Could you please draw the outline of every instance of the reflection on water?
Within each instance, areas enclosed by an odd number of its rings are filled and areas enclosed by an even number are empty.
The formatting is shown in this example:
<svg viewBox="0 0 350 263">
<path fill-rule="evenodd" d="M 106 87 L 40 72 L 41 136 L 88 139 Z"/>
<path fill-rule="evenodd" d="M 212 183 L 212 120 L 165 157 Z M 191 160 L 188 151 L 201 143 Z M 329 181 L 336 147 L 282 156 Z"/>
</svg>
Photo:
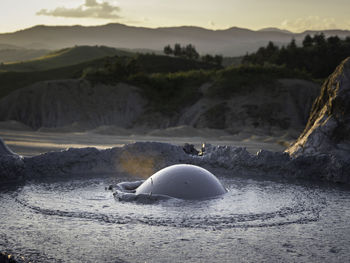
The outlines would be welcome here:
<svg viewBox="0 0 350 263">
<path fill-rule="evenodd" d="M 51 182 L 30 183 L 15 189 L 0 192 L 0 251 L 7 251 L 40 262 L 75 262 L 155 262 L 192 261 L 212 262 L 217 260 L 231 262 L 237 260 L 255 261 L 268 260 L 307 261 L 312 258 L 318 261 L 336 262 L 350 257 L 350 230 L 348 226 L 350 202 L 350 191 L 336 188 L 310 187 L 304 185 L 284 184 L 273 182 L 236 179 L 220 179 L 230 191 L 222 197 L 203 201 L 188 201 L 175 199 L 165 200 L 150 204 L 142 204 L 135 202 L 119 202 L 115 200 L 111 191 L 106 191 L 104 187 L 123 181 L 109 178 L 100 179 L 66 180 Z"/>
</svg>

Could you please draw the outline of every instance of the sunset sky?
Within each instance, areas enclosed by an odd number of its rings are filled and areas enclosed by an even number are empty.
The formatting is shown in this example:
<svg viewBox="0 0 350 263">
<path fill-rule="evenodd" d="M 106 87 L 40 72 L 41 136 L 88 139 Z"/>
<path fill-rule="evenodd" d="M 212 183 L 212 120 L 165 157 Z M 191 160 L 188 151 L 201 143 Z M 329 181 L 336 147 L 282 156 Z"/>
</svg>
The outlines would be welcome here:
<svg viewBox="0 0 350 263">
<path fill-rule="evenodd" d="M 214 29 L 224 29 L 235 26 L 256 30 L 267 27 L 274 27 L 299 32 L 309 29 L 317 30 L 324 29 L 350 29 L 350 17 L 348 13 L 350 6 L 350 0 L 295 0 L 291 1 L 271 0 L 179 0 L 172 1 L 164 0 L 47 0 L 0 0 L 0 32 L 11 32 L 40 24 L 51 25 L 99 25 L 109 23 L 121 23 L 134 26 L 159 27 L 191 25 Z"/>
</svg>

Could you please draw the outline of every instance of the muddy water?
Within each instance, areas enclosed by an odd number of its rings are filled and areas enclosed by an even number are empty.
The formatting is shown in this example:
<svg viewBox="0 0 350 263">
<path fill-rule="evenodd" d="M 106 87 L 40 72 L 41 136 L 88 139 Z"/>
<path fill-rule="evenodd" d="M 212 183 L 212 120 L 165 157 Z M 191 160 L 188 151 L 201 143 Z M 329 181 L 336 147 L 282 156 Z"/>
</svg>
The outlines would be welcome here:
<svg viewBox="0 0 350 263">
<path fill-rule="evenodd" d="M 121 202 L 114 199 L 112 192 L 105 190 L 106 186 L 127 180 L 106 177 L 89 179 L 64 179 L 59 181 L 31 182 L 21 186 L 4 186 L 0 191 L 0 251 L 5 251 L 35 262 L 347 262 L 350 257 L 350 190 L 335 186 L 311 186 L 307 184 L 220 178 L 229 192 L 219 198 L 203 201 L 165 200 L 154 203 Z"/>
</svg>

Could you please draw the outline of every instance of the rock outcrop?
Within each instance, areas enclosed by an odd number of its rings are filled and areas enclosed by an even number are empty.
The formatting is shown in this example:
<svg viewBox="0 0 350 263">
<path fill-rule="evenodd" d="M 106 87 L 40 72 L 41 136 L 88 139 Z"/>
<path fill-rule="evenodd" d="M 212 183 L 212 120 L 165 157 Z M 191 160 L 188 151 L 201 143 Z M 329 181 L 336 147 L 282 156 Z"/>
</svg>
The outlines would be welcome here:
<svg viewBox="0 0 350 263">
<path fill-rule="evenodd" d="M 12 156 L 16 155 L 4 142 L 0 137 L 0 156 L 6 156 L 4 155 Z"/>
<path fill-rule="evenodd" d="M 295 156 L 323 154 L 331 154 L 348 159 L 350 158 L 350 58 L 347 58 L 338 66 L 332 75 L 330 75 L 323 85 L 320 94 L 313 105 L 308 122 L 303 132 L 293 145 L 286 150 L 290 155 Z"/>
<path fill-rule="evenodd" d="M 24 166 L 25 168 L 24 162 L 22 157 L 16 154 L 10 150 L 1 138 L 0 139 L 0 182 L 16 181 L 20 180 L 24 178 Z"/>
</svg>

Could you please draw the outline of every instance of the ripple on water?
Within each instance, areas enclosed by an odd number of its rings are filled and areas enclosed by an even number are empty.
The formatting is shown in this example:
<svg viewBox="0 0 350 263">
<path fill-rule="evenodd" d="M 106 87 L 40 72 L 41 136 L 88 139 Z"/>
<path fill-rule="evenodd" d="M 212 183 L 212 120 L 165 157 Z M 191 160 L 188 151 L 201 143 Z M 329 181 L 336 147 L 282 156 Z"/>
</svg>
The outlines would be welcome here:
<svg viewBox="0 0 350 263">
<path fill-rule="evenodd" d="M 84 220 L 92 220 L 103 223 L 114 224 L 143 224 L 153 226 L 161 226 L 187 228 L 214 229 L 264 227 L 290 224 L 294 223 L 302 224 L 318 220 L 320 212 L 325 204 L 325 200 L 318 195 L 317 191 L 301 186 L 271 182 L 244 181 L 236 179 L 224 179 L 224 184 L 229 191 L 227 194 L 214 199 L 195 201 L 174 199 L 160 200 L 156 202 L 119 202 L 114 199 L 112 192 L 104 190 L 108 182 L 96 180 L 77 180 L 65 182 L 30 184 L 17 191 L 15 199 L 18 204 L 24 207 L 46 216 L 66 217 Z"/>
</svg>

